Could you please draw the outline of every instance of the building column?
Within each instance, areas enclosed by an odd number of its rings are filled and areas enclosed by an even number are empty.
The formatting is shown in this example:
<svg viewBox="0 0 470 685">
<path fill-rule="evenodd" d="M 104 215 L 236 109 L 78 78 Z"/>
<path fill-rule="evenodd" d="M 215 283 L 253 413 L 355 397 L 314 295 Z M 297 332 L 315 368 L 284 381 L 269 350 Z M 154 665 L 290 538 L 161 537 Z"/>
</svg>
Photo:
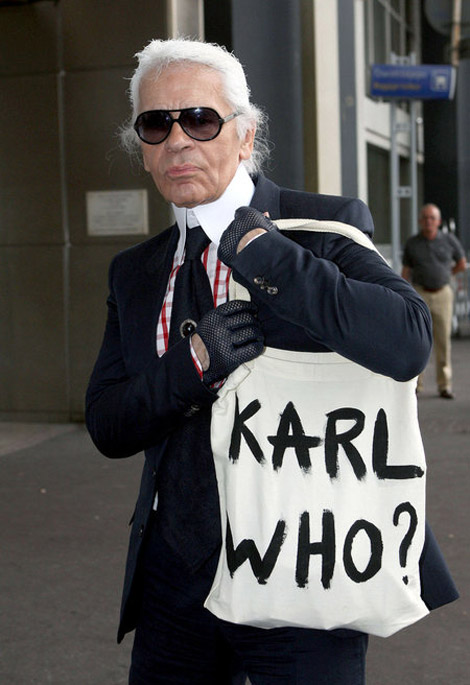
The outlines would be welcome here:
<svg viewBox="0 0 470 685">
<path fill-rule="evenodd" d="M 301 27 L 300 0 L 232 0 L 232 35 L 234 52 L 244 66 L 252 95 L 252 101 L 267 112 L 269 119 L 269 136 L 274 146 L 267 171 L 270 178 L 280 185 L 298 189 L 304 189 L 303 131 L 301 65 Z"/>
<path fill-rule="evenodd" d="M 204 40 L 204 4 L 203 0 L 167 0 L 167 16 L 168 38 L 189 37 L 195 39 Z"/>
<path fill-rule="evenodd" d="M 305 186 L 308 190 L 331 194 L 342 194 L 341 164 L 341 136 L 338 19 L 338 7 L 336 2 L 321 0 L 305 0 L 302 4 L 302 18 L 304 121 Z"/>
</svg>

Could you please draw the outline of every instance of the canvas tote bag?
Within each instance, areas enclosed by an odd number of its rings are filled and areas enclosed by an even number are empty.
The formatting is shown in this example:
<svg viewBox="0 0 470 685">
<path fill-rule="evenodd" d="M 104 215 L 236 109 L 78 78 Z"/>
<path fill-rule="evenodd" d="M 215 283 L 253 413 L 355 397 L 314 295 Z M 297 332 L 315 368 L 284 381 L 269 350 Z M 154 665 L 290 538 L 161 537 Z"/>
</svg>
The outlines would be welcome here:
<svg viewBox="0 0 470 685">
<path fill-rule="evenodd" d="M 261 356 L 239 367 L 226 381 L 212 409 L 211 439 L 220 498 L 223 543 L 216 575 L 205 605 L 215 615 L 230 622 L 268 628 L 287 626 L 322 629 L 348 628 L 385 637 L 425 616 L 429 612 L 420 596 L 419 560 L 424 542 L 425 502 L 425 457 L 417 418 L 416 381 L 398 382 L 371 371 L 335 353 L 305 353 L 266 348 Z M 369 239 L 357 229 L 335 222 L 277 220 L 278 228 L 342 233 L 371 249 L 375 249 Z M 231 298 L 250 297 L 233 281 Z"/>
</svg>

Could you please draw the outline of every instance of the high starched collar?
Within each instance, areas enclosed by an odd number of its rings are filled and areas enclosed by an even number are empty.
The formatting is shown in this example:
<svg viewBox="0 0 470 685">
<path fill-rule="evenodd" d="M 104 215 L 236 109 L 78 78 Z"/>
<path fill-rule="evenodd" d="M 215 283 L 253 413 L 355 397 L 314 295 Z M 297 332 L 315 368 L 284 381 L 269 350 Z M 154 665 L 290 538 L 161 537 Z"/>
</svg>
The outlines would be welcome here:
<svg viewBox="0 0 470 685">
<path fill-rule="evenodd" d="M 233 219 L 236 209 L 241 206 L 249 206 L 255 190 L 255 186 L 244 165 L 240 164 L 232 180 L 221 197 L 211 203 L 200 205 L 190 209 L 177 207 L 171 204 L 180 233 L 176 255 L 182 258 L 186 235 L 186 227 L 201 226 L 212 242 L 218 245 L 222 233 Z"/>
</svg>

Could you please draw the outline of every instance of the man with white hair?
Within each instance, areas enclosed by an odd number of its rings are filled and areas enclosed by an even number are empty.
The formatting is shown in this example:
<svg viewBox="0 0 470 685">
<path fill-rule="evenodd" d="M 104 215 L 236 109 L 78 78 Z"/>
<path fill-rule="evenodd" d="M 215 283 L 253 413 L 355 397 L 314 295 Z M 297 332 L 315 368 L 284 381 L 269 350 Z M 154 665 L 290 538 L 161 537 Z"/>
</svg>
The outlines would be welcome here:
<svg viewBox="0 0 470 685">
<path fill-rule="evenodd" d="M 376 372 L 404 381 L 417 375 L 427 363 L 431 340 L 429 312 L 412 287 L 392 272 L 377 253 L 339 235 L 285 237 L 268 218 L 315 218 L 346 222 L 371 235 L 374 226 L 367 207 L 358 200 L 293 191 L 278 187 L 259 172 L 268 147 L 263 137 L 264 115 L 251 102 L 243 69 L 237 59 L 219 46 L 187 40 L 154 40 L 137 55 L 139 64 L 131 82 L 132 120 L 121 134 L 128 149 L 138 148 L 160 194 L 173 206 L 175 225 L 116 256 L 110 267 L 107 328 L 87 393 L 87 426 L 97 447 L 109 458 L 127 457 L 145 450 L 142 484 L 133 519 L 118 640 L 136 628 L 129 683 L 180 683 L 212 685 L 243 682 L 247 674 L 253 685 L 321 683 L 359 685 L 364 682 L 367 635 L 354 631 L 330 631 L 283 628 L 266 630 L 223 622 L 203 607 L 215 574 L 221 542 L 219 504 L 209 437 L 212 405 L 217 398 L 217 388 L 237 366 L 260 355 L 265 345 L 292 350 L 339 353 Z M 431 538 L 427 560 L 430 582 L 423 578 L 427 606 L 436 606 L 455 599 L 455 590 Z M 226 301 L 229 272 L 250 290 L 252 302 Z"/>
</svg>

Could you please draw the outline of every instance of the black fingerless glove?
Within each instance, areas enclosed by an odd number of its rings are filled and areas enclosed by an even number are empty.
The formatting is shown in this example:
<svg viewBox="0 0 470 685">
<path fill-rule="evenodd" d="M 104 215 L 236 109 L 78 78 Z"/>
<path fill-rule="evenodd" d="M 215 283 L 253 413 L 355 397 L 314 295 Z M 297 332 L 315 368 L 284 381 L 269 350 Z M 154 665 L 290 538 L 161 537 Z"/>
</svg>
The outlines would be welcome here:
<svg viewBox="0 0 470 685">
<path fill-rule="evenodd" d="M 268 231 L 277 230 L 275 224 L 267 217 L 257 210 L 251 207 L 241 207 L 236 210 L 234 219 L 223 233 L 220 242 L 218 250 L 218 258 L 227 265 L 232 267 L 232 263 L 237 253 L 237 248 L 240 241 L 243 236 L 250 231 L 256 228 L 262 228 Z"/>
<path fill-rule="evenodd" d="M 234 300 L 225 303 L 212 310 L 202 318 L 196 329 L 207 349 L 210 361 L 208 370 L 203 373 L 203 380 L 205 384 L 209 385 L 226 377 L 240 365 L 260 355 L 263 349 L 263 342 L 264 338 L 257 318 L 255 305 L 248 301 Z"/>
</svg>

